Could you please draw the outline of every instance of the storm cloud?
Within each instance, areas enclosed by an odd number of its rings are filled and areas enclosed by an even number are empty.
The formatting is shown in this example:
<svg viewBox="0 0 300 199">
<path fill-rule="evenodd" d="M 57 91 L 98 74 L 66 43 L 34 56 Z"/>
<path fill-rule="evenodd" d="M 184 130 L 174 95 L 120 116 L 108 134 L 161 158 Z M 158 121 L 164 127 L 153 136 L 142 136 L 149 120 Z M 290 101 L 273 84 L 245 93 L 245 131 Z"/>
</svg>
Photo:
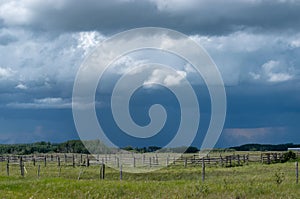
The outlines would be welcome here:
<svg viewBox="0 0 300 199">
<path fill-rule="evenodd" d="M 219 141 L 218 146 L 226 146 L 250 142 L 276 143 L 285 142 L 300 143 L 300 139 L 298 135 L 300 112 L 300 2 L 292 0 L 247 0 L 243 1 L 235 0 L 225 1 L 217 0 L 189 1 L 171 0 L 164 1 L 156 0 L 139 1 L 135 0 L 106 0 L 102 1 L 88 0 L 84 1 L 74 0 L 8 0 L 0 0 L 0 143 L 27 142 L 40 140 L 61 141 L 78 137 L 72 120 L 71 101 L 73 83 L 78 69 L 85 58 L 97 45 L 114 34 L 129 29 L 149 26 L 170 28 L 184 33 L 206 49 L 220 70 L 227 91 L 228 109 L 224 132 Z M 193 72 L 181 70 L 185 75 L 193 77 Z M 150 77 L 155 79 L 155 73 Z M 181 81 L 176 79 L 172 83 Z M 26 135 L 24 140 L 21 135 Z"/>
</svg>

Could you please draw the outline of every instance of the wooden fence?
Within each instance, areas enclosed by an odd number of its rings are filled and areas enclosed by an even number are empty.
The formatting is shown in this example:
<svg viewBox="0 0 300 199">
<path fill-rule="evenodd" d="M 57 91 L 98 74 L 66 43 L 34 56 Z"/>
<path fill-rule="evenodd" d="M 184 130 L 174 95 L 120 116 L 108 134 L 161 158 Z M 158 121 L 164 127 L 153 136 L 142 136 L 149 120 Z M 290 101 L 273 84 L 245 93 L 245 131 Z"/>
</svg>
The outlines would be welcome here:
<svg viewBox="0 0 300 199">
<path fill-rule="evenodd" d="M 158 153 L 138 154 L 134 153 L 118 154 L 101 154 L 96 155 L 84 154 L 46 154 L 24 155 L 21 156 L 17 155 L 12 155 L 0 156 L 0 162 L 6 162 L 6 172 L 9 177 L 10 173 L 10 167 L 13 166 L 14 168 L 18 167 L 21 176 L 23 176 L 26 171 L 25 164 L 30 164 L 37 168 L 37 175 L 39 178 L 40 174 L 41 166 L 46 167 L 50 164 L 56 164 L 59 170 L 59 176 L 61 171 L 61 166 L 70 167 L 87 167 L 96 165 L 100 166 L 99 174 L 101 179 L 105 179 L 105 165 L 112 166 L 119 169 L 120 173 L 120 180 L 122 180 L 123 174 L 123 169 L 129 167 L 133 169 L 148 168 L 154 168 L 163 167 L 171 165 L 188 167 L 195 166 L 202 166 L 202 179 L 204 182 L 205 176 L 205 168 L 213 166 L 229 167 L 242 166 L 250 163 L 257 162 L 264 164 L 268 164 L 280 162 L 280 161 L 283 156 L 283 152 L 262 152 L 264 153 L 240 154 L 231 154 L 207 155 L 203 157 L 199 155 L 190 155 L 184 154 L 184 155 L 173 153 L 165 154 L 167 153 Z M 297 184 L 298 182 L 298 163 L 296 163 L 296 170 Z M 82 169 L 78 176 L 78 181 L 82 173 Z M 296 155 L 299 157 L 300 153 Z"/>
<path fill-rule="evenodd" d="M 14 163 L 25 162 L 31 162 L 35 166 L 37 162 L 46 166 L 49 162 L 58 164 L 57 166 L 63 165 L 68 166 L 86 166 L 104 164 L 111 165 L 118 168 L 122 165 L 126 167 L 143 167 L 147 166 L 149 167 L 175 165 L 183 165 L 184 167 L 201 165 L 203 162 L 207 165 L 215 166 L 214 165 L 227 167 L 238 166 L 249 164 L 249 162 L 260 162 L 269 164 L 279 162 L 283 155 L 283 152 L 261 152 L 263 153 L 245 154 L 231 154 L 207 155 L 203 157 L 199 155 L 184 155 L 173 153 L 155 153 L 139 154 L 135 153 L 119 154 L 100 154 L 96 155 L 84 154 L 51 154 L 19 155 L 12 155 L 0 156 L 0 162 Z M 298 158 L 299 154 L 297 154 Z"/>
</svg>

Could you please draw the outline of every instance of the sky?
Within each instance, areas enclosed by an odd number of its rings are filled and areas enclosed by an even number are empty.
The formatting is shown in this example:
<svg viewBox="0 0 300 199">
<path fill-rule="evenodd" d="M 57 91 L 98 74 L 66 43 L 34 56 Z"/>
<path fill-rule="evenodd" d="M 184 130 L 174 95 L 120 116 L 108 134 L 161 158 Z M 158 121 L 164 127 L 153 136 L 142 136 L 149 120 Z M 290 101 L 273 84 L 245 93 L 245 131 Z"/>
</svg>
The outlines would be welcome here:
<svg viewBox="0 0 300 199">
<path fill-rule="evenodd" d="M 134 28 L 147 27 L 160 27 L 172 29 L 183 33 L 205 48 L 220 70 L 225 86 L 227 98 L 227 113 L 223 131 L 216 146 L 225 147 L 251 143 L 300 143 L 300 11 L 300 2 L 296 0 L 223 0 L 182 0 L 105 0 L 101 1 L 91 0 L 82 1 L 74 0 L 0 0 L 0 143 L 24 143 L 40 141 L 62 142 L 71 139 L 79 139 L 74 123 L 72 113 L 72 90 L 77 71 L 84 60 L 99 44 L 117 33 Z M 150 98 L 171 107 L 178 105 L 171 93 L 161 94 L 160 89 L 144 88 L 135 95 L 138 100 L 132 110 L 138 115 L 132 118 L 142 126 L 149 122 L 144 109 L 152 103 L 147 101 L 149 92 L 156 97 Z M 181 62 L 175 59 L 170 59 L 169 64 L 178 66 L 180 72 L 190 78 L 199 94 L 199 98 L 203 97 L 203 126 L 200 122 L 201 128 L 205 129 L 209 120 L 210 107 L 206 91 L 198 77 Z M 121 65 L 107 72 L 107 79 L 118 77 L 126 71 L 122 66 L 129 66 L 146 61 L 145 54 L 155 60 L 166 60 L 167 55 L 148 52 L 126 57 L 114 65 Z M 148 80 L 160 79 L 173 86 L 180 85 L 181 79 L 168 78 L 153 72 Z M 179 118 L 174 114 L 165 131 L 175 128 Z M 106 104 L 106 92 L 100 90 L 96 96 L 102 104 Z M 99 106 L 98 115 L 105 114 L 108 106 Z M 199 135 L 194 145 L 199 146 L 203 135 Z M 110 124 L 112 120 L 104 119 L 100 121 L 104 125 Z M 174 100 L 168 101 L 168 96 Z M 134 141 L 128 144 L 134 145 Z"/>
</svg>

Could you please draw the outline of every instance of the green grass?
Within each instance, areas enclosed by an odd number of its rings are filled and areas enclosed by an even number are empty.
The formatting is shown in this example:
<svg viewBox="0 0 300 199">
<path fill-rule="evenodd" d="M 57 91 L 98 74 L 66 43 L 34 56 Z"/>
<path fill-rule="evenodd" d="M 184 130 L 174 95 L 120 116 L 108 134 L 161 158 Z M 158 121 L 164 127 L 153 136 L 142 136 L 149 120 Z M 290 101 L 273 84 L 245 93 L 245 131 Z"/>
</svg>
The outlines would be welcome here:
<svg viewBox="0 0 300 199">
<path fill-rule="evenodd" d="M 6 167 L 5 163 L 0 163 L 0 198 L 106 198 L 220 198 L 224 199 L 229 198 L 300 198 L 300 184 L 295 184 L 295 167 L 293 161 L 282 164 L 263 165 L 258 163 L 252 163 L 247 166 L 234 167 L 230 168 L 216 167 L 206 167 L 206 178 L 205 183 L 201 182 L 201 166 L 190 166 L 184 169 L 183 165 L 173 166 L 149 173 L 139 174 L 123 173 L 123 180 L 119 181 L 119 172 L 106 167 L 106 180 L 99 180 L 99 166 L 81 167 L 62 166 L 60 176 L 58 176 L 59 170 L 55 164 L 48 164 L 46 168 L 41 164 L 40 178 L 37 177 L 37 166 L 34 167 L 30 162 L 25 164 L 27 172 L 24 178 L 20 176 L 19 168 L 18 164 L 10 166 L 10 177 L 6 176 Z M 77 175 L 82 172 L 79 181 Z M 282 183 L 277 183 L 278 178 Z"/>
</svg>

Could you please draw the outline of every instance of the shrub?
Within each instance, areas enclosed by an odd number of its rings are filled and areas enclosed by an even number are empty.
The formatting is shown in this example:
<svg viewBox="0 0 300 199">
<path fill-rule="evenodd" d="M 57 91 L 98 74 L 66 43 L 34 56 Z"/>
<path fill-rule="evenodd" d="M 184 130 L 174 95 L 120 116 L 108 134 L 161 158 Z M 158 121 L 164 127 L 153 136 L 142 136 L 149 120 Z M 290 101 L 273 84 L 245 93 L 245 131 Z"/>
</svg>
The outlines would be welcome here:
<svg viewBox="0 0 300 199">
<path fill-rule="evenodd" d="M 293 151 L 289 151 L 285 153 L 284 153 L 281 159 L 282 164 L 283 163 L 286 162 L 290 160 L 295 160 L 296 159 L 296 155 Z"/>
</svg>

